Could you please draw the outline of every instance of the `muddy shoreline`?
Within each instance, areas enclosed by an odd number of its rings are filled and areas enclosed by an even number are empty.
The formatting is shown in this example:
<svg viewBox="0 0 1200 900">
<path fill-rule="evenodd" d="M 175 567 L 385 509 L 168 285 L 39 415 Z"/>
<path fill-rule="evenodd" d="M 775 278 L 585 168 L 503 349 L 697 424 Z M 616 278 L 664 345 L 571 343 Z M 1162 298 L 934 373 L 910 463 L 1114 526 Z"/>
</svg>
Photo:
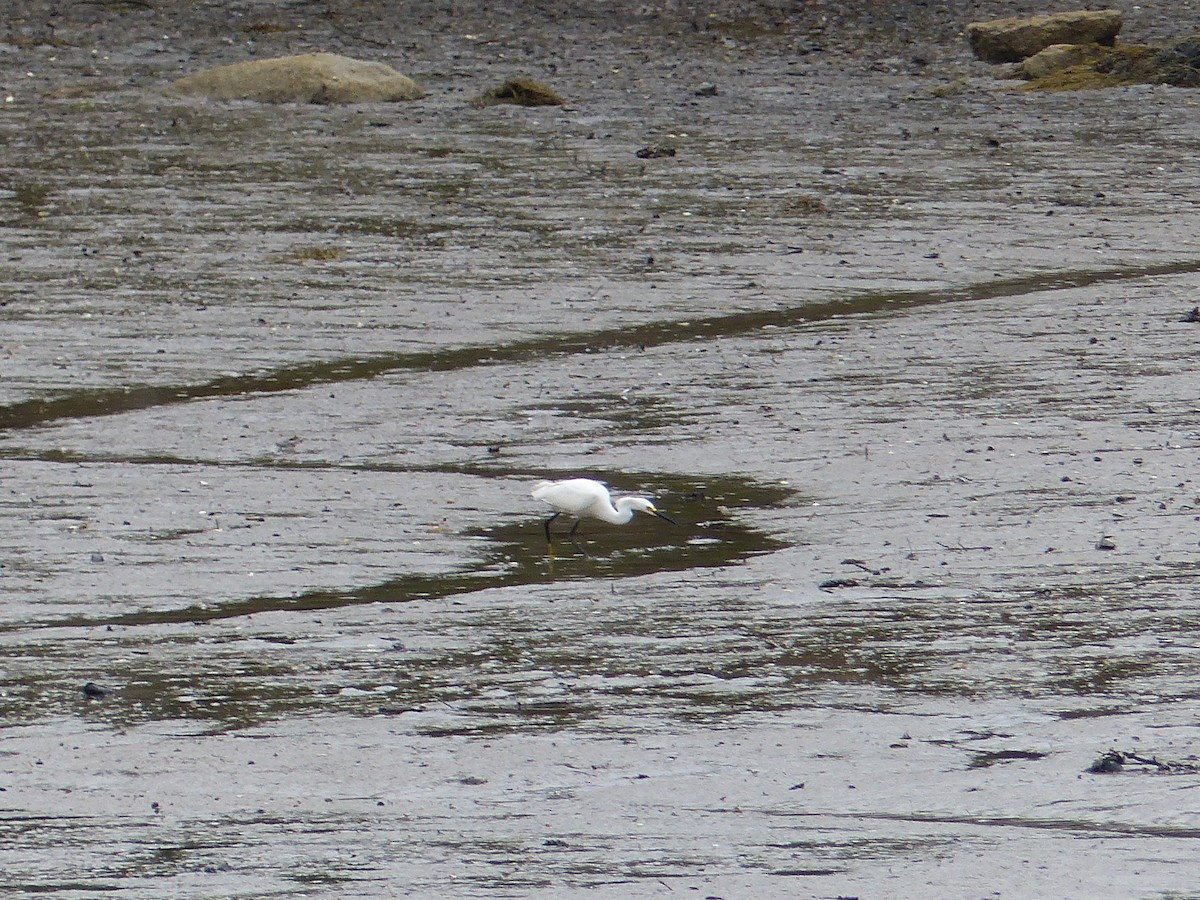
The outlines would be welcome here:
<svg viewBox="0 0 1200 900">
<path fill-rule="evenodd" d="M 1192 896 L 1196 844 L 1198 585 L 1196 297 L 1200 274 L 1195 92 L 1150 86 L 1056 95 L 1022 94 L 968 54 L 960 29 L 973 19 L 1036 11 L 1016 3 L 774 4 L 421 4 L 401 19 L 370 3 L 306 4 L 31 3 L 0 18 L 0 285 L 0 596 L 0 863 L 9 893 L 79 897 L 641 897 Z M 196 66 L 316 49 L 387 61 L 423 84 L 426 99 L 391 107 L 271 107 L 170 98 L 160 87 Z M 556 474 L 587 474 L 653 496 L 681 525 L 584 526 L 578 543 L 546 546 L 530 484 Z M 470 99 L 513 74 L 540 77 L 569 100 L 564 108 L 473 107 Z M 1191 4 L 1122 4 L 1129 39 L 1162 40 L 1193 28 Z M 1120 771 L 1088 772 L 1111 749 L 1129 761 Z M 672 146 L 674 157 L 639 159 L 646 145 Z"/>
</svg>

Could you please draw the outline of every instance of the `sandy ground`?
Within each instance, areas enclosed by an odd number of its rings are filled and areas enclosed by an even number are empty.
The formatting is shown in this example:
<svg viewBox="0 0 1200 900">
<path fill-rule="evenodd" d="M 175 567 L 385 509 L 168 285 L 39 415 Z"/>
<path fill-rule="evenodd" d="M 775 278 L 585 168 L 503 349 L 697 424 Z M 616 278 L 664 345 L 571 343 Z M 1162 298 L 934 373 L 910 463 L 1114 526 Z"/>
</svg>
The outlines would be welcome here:
<svg viewBox="0 0 1200 900">
<path fill-rule="evenodd" d="M 1199 277 L 1196 94 L 1159 86 L 1070 95 L 1024 94 L 968 56 L 959 31 L 971 19 L 1035 11 L 1029 4 L 424 5 L 400 18 L 372 4 L 148 4 L 25 4 L 0 16 L 0 360 L 1 547 L 0 893 L 90 896 L 1139 897 L 1197 897 L 1197 541 L 1195 307 Z M 199 65 L 317 49 L 388 61 L 426 86 L 426 99 L 395 107 L 264 107 L 167 98 L 161 86 Z M 581 542 L 546 547 L 530 483 L 557 474 L 591 474 L 652 495 L 681 525 L 584 526 Z M 473 108 L 471 98 L 513 74 L 541 77 L 570 101 L 563 109 Z M 1192 30 L 1190 4 L 1124 4 L 1129 39 L 1161 39 Z M 1111 748 L 1127 755 L 1120 773 L 1086 771 Z M 667 159 L 637 157 L 649 145 L 676 149 Z"/>
</svg>

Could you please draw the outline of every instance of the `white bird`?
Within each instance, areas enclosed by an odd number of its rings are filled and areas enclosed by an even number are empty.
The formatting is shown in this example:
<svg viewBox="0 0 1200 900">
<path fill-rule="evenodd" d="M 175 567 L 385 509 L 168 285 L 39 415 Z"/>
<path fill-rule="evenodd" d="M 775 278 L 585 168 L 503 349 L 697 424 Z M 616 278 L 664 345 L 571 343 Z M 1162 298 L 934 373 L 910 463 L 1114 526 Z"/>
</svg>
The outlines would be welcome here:
<svg viewBox="0 0 1200 900">
<path fill-rule="evenodd" d="M 557 511 L 544 522 L 546 537 L 550 543 L 550 525 L 559 515 L 566 513 L 576 520 L 569 533 L 569 537 L 573 536 L 583 518 L 594 518 L 616 525 L 626 524 L 632 519 L 635 511 L 648 513 L 676 525 L 674 520 L 656 509 L 653 503 L 644 497 L 630 496 L 619 497 L 614 503 L 607 487 L 599 481 L 583 478 L 575 478 L 558 481 L 540 481 L 534 487 L 531 493 L 534 498 L 547 504 Z"/>
</svg>

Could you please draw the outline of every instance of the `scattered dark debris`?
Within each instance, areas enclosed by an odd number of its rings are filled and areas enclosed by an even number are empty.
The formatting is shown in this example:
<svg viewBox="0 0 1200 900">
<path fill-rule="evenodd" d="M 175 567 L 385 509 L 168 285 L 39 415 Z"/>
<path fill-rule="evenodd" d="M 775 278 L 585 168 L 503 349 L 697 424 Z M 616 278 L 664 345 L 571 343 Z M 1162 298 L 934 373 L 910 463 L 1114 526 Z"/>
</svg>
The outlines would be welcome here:
<svg viewBox="0 0 1200 900">
<path fill-rule="evenodd" d="M 1172 761 L 1163 761 L 1154 756 L 1148 757 L 1133 753 L 1109 750 L 1090 765 L 1087 770 L 1089 773 L 1106 774 L 1123 771 L 1126 766 L 1133 765 L 1145 767 L 1162 774 L 1200 774 L 1200 762 L 1195 761 L 1195 757 L 1186 762 Z"/>
<path fill-rule="evenodd" d="M 411 712 L 423 712 L 425 707 L 421 706 L 403 707 L 381 706 L 378 711 L 380 715 L 389 716 L 396 716 Z"/>
<path fill-rule="evenodd" d="M 856 587 L 860 586 L 860 582 L 856 579 L 841 578 L 839 579 L 830 579 L 820 583 L 817 587 L 822 590 L 828 590 L 851 587 Z"/>
<path fill-rule="evenodd" d="M 1005 732 L 967 730 L 960 731 L 962 737 L 956 738 L 937 738 L 925 739 L 924 742 L 933 746 L 939 746 L 956 747 L 966 742 L 973 741 L 981 741 L 993 739 L 1014 739 L 1014 734 Z"/>
<path fill-rule="evenodd" d="M 1087 770 L 1089 773 L 1100 774 L 1106 774 L 1119 772 L 1123 770 L 1124 764 L 1124 758 L 1122 754 L 1114 750 L 1110 750 L 1094 761 Z"/>
<path fill-rule="evenodd" d="M 570 845 L 565 840 L 554 838 L 550 838 L 543 841 L 543 846 L 548 847 L 565 848 Z"/>
<path fill-rule="evenodd" d="M 944 550 L 955 552 L 980 551 L 990 551 L 994 549 L 991 545 L 978 545 L 970 546 L 960 543 L 956 545 L 952 545 L 939 541 L 938 544 Z"/>
<path fill-rule="evenodd" d="M 783 210 L 789 214 L 800 216 L 824 214 L 829 212 L 828 204 L 820 197 L 809 195 L 796 195 L 785 199 L 782 204 Z M 789 247 L 788 251 L 792 253 L 803 253 L 803 247 Z"/>
<path fill-rule="evenodd" d="M 768 874 L 773 876 L 816 877 L 821 877 L 844 874 L 844 870 L 837 869 L 817 868 L 798 868 L 796 869 L 787 869 L 771 870 Z"/>
<path fill-rule="evenodd" d="M 1003 762 L 1013 760 L 1038 760 L 1043 758 L 1048 754 L 1039 751 L 1013 750 L 977 751 L 969 764 L 969 768 L 987 768 L 998 762 Z"/>
<path fill-rule="evenodd" d="M 258 20 L 242 26 L 241 30 L 249 34 L 265 35 L 282 33 L 291 30 L 289 26 L 281 22 L 277 22 L 265 20 Z"/>
<path fill-rule="evenodd" d="M 670 158 L 676 156 L 676 149 L 672 147 L 663 147 L 656 145 L 650 145 L 636 151 L 636 157 L 643 159 L 651 159 Z"/>
<path fill-rule="evenodd" d="M 1200 306 L 1195 306 L 1178 321 L 1186 323 L 1200 323 Z"/>
</svg>

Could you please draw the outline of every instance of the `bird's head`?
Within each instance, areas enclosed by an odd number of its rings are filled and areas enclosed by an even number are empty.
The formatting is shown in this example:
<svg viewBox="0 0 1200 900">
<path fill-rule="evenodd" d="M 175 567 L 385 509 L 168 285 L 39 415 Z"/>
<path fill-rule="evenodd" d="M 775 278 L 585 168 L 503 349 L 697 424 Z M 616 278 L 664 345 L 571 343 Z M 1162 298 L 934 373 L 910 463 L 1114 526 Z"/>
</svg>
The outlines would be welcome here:
<svg viewBox="0 0 1200 900">
<path fill-rule="evenodd" d="M 653 502 L 648 499 L 640 497 L 626 497 L 620 499 L 619 504 L 635 511 L 646 513 L 657 517 L 672 524 L 677 524 L 675 521 L 660 511 L 654 506 Z"/>
</svg>

